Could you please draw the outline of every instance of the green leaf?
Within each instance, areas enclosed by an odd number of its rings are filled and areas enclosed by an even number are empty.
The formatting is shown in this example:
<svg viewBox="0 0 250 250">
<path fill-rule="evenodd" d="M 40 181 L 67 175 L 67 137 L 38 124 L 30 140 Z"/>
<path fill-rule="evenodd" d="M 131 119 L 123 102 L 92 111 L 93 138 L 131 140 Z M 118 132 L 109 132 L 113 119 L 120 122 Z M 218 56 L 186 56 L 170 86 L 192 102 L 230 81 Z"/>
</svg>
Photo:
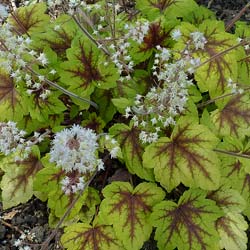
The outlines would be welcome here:
<svg viewBox="0 0 250 250">
<path fill-rule="evenodd" d="M 149 20 L 153 20 L 161 14 L 163 14 L 166 19 L 173 20 L 179 18 L 184 18 L 182 17 L 188 16 L 191 11 L 198 7 L 198 5 L 192 0 L 140 0 L 136 1 L 136 8 L 140 10 Z"/>
<path fill-rule="evenodd" d="M 239 57 L 237 61 L 238 63 L 238 70 L 239 72 L 238 77 L 238 82 L 241 84 L 248 84 L 249 86 L 250 76 L 250 50 L 243 47 L 242 46 L 241 50 L 237 50 Z M 250 36 L 250 28 L 249 24 L 239 21 L 235 24 L 236 26 L 235 33 L 238 37 L 242 39 L 249 38 Z"/>
<path fill-rule="evenodd" d="M 44 14 L 47 8 L 45 3 L 36 3 L 38 4 L 33 4 L 28 6 L 17 8 L 15 12 L 10 17 L 8 21 L 13 26 L 15 30 L 19 35 L 22 34 L 26 34 L 26 33 L 30 34 L 43 31 L 45 26 L 46 27 L 49 23 L 50 18 L 48 14 Z"/>
<path fill-rule="evenodd" d="M 117 110 L 111 100 L 113 95 L 111 91 L 112 90 L 108 90 L 96 89 L 92 97 L 93 101 L 97 104 L 99 109 L 98 110 L 99 116 L 107 123 L 112 120 L 113 117 Z"/>
<path fill-rule="evenodd" d="M 216 222 L 216 228 L 219 233 L 220 237 L 221 237 L 220 244 L 221 249 L 232 250 L 243 250 L 247 249 L 247 236 L 245 231 L 248 227 L 248 225 L 241 213 L 246 207 L 246 203 L 242 196 L 236 190 L 224 188 L 220 188 L 218 191 L 212 192 L 208 195 L 208 198 L 214 200 L 218 206 L 224 210 L 225 214 L 223 217 L 219 218 Z"/>
<path fill-rule="evenodd" d="M 33 186 L 33 181 L 34 177 L 38 171 L 43 167 L 39 159 L 39 152 L 35 152 L 33 148 L 33 152 L 27 159 L 19 161 L 14 161 L 13 155 L 3 158 L 0 162 L 0 166 L 4 173 L 1 183 L 2 195 L 3 208 L 6 209 L 28 201 L 34 193 Z"/>
<path fill-rule="evenodd" d="M 152 226 L 148 222 L 148 217 L 151 212 L 153 206 L 163 199 L 165 195 L 162 189 L 151 183 L 142 183 L 133 189 L 133 187 L 127 182 L 114 182 L 103 189 L 103 194 L 105 198 L 102 202 L 100 208 L 100 217 L 108 224 L 112 224 L 114 228 L 117 237 L 123 244 L 125 249 L 131 250 L 132 249 L 136 250 L 141 248 L 144 241 L 148 240 L 152 230 Z"/>
<path fill-rule="evenodd" d="M 218 150 L 223 150 L 222 152 L 218 152 L 218 156 L 220 157 L 221 161 L 221 169 L 222 177 L 221 181 L 226 187 L 231 188 L 238 191 L 243 198 L 244 198 L 248 206 L 250 203 L 250 170 L 249 165 L 250 167 L 250 148 L 249 143 L 245 145 L 238 139 L 230 137 L 224 137 L 223 142 L 218 145 Z M 244 209 L 244 214 L 250 218 L 249 208 Z M 248 158 L 241 157 L 241 155 L 247 156 Z M 236 155 L 229 154 L 231 153 L 236 154 Z"/>
<path fill-rule="evenodd" d="M 123 248 L 118 241 L 115 236 L 112 226 L 107 225 L 98 223 L 96 219 L 92 225 L 85 223 L 76 223 L 69 226 L 65 228 L 65 231 L 61 238 L 62 243 L 65 248 L 71 250 L 77 250 L 81 249 L 88 250 L 122 250 Z"/>
<path fill-rule="evenodd" d="M 71 43 L 73 39 L 77 34 L 79 31 L 79 29 L 75 22 L 74 22 L 70 16 L 66 15 L 61 15 L 56 18 L 54 22 L 50 23 L 49 25 L 45 27 L 46 31 L 46 32 L 35 34 L 31 37 L 34 42 L 31 45 L 38 49 L 39 48 L 49 47 L 50 48 L 58 55 L 60 59 L 66 59 L 66 50 L 70 48 L 71 47 Z"/>
<path fill-rule="evenodd" d="M 205 62 L 217 54 L 237 44 L 237 40 L 235 36 L 231 34 L 225 32 L 224 23 L 219 21 L 211 20 L 205 20 L 198 28 L 188 23 L 183 23 L 178 27 L 182 33 L 182 39 L 179 40 L 174 47 L 175 50 L 182 50 L 186 47 L 186 43 L 190 40 L 190 33 L 199 31 L 203 33 L 207 41 L 204 47 L 204 49 L 194 50 L 192 56 L 201 60 L 201 62 Z M 227 84 L 229 78 L 236 79 L 238 74 L 237 61 L 237 54 L 235 50 L 232 50 L 227 53 L 216 57 L 212 60 L 204 64 L 198 68 L 195 73 L 195 79 L 201 92 L 209 91 L 210 96 L 213 98 L 222 95 L 229 91 Z"/>
<path fill-rule="evenodd" d="M 222 211 L 216 206 L 215 202 L 205 198 L 206 192 L 196 189 L 191 189 L 183 194 L 177 204 L 171 201 L 162 201 L 154 207 L 153 212 L 150 219 L 152 224 L 156 227 L 155 237 L 159 250 L 164 250 L 166 249 L 171 250 L 177 248 L 180 250 L 209 250 L 218 249 L 219 238 L 215 228 L 215 223 L 218 218 L 223 215 Z"/>
<path fill-rule="evenodd" d="M 225 106 L 220 108 L 216 110 L 211 113 L 211 118 L 213 121 L 218 132 L 222 136 L 234 136 L 242 138 L 247 134 L 249 134 L 250 116 L 250 96 L 247 92 L 240 95 L 236 95 L 232 97 L 225 105 Z"/>
<path fill-rule="evenodd" d="M 153 171 L 151 169 L 147 169 L 143 167 L 142 162 L 142 157 L 144 150 L 142 145 L 140 142 L 139 138 L 139 134 L 140 132 L 138 128 L 134 127 L 130 127 L 124 124 L 115 124 L 115 125 L 111 127 L 109 131 L 111 135 L 113 135 L 117 140 L 120 144 L 120 146 L 126 166 L 128 169 L 130 173 L 138 175 L 141 178 L 148 180 L 153 181 L 154 179 Z"/>
<path fill-rule="evenodd" d="M 59 71 L 61 78 L 60 80 L 69 87 L 69 90 L 81 96 L 86 98 L 90 96 L 94 91 L 95 87 L 103 89 L 108 89 L 112 88 L 116 86 L 116 81 L 118 78 L 118 73 L 113 63 L 109 63 L 99 49 L 97 48 L 91 43 L 82 36 L 76 36 L 72 42 L 72 46 L 67 51 L 67 55 L 68 61 L 63 62 Z"/>
<path fill-rule="evenodd" d="M 202 125 L 192 123 L 191 125 L 183 120 L 179 120 L 178 124 L 176 125 L 170 138 L 164 137 L 161 138 L 156 142 L 146 147 L 145 152 L 143 155 L 143 165 L 147 168 L 153 168 L 154 170 L 156 180 L 165 188 L 170 191 L 182 182 L 185 185 L 191 187 L 200 187 L 206 190 L 213 190 L 217 188 L 219 184 L 220 173 L 219 170 L 219 162 L 215 152 L 213 152 L 213 149 L 218 142 L 218 140 L 212 132 L 206 127 Z"/>
<path fill-rule="evenodd" d="M 13 80 L 9 75 L 2 70 L 0 68 L 0 120 L 10 120 L 17 121 L 21 120 L 24 115 L 28 113 L 27 109 L 25 106 L 25 104 L 22 99 L 22 91 L 21 89 L 17 89 Z"/>
</svg>

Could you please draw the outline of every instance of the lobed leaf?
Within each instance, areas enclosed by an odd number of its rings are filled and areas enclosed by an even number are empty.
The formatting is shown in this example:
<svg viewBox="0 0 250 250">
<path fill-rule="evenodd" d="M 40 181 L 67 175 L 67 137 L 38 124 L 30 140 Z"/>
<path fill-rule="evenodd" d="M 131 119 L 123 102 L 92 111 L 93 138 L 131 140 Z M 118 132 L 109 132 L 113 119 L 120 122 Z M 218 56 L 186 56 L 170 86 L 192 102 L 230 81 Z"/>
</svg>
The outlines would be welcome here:
<svg viewBox="0 0 250 250">
<path fill-rule="evenodd" d="M 153 206 L 163 199 L 165 195 L 162 189 L 151 183 L 142 183 L 133 189 L 133 187 L 127 182 L 114 182 L 103 189 L 103 194 L 105 198 L 102 202 L 100 208 L 100 215 L 105 223 L 113 225 L 117 238 L 123 243 L 125 249 L 131 250 L 132 249 L 140 249 L 145 241 L 149 239 L 153 227 L 148 222 L 148 217 L 152 210 Z"/>
<path fill-rule="evenodd" d="M 130 173 L 138 175 L 141 178 L 148 180 L 153 181 L 154 179 L 153 171 L 151 169 L 147 169 L 143 167 L 142 161 L 142 157 L 144 150 L 142 144 L 140 143 L 139 136 L 140 131 L 138 128 L 134 127 L 130 127 L 124 124 L 118 123 L 113 126 L 109 130 L 111 135 L 112 135 L 117 139 L 120 144 L 121 149 L 126 166 L 128 169 Z"/>
<path fill-rule="evenodd" d="M 112 226 L 101 224 L 95 221 L 92 225 L 85 223 L 76 223 L 69 226 L 65 228 L 65 231 L 61 238 L 62 243 L 65 248 L 71 250 L 78 250 L 82 249 L 87 250 L 121 250 L 124 248 L 120 244 L 115 235 Z"/>
<path fill-rule="evenodd" d="M 49 23 L 50 18 L 49 15 L 45 14 L 46 8 L 47 10 L 46 3 L 36 3 L 38 4 L 33 4 L 31 5 L 18 8 L 16 10 L 9 18 L 9 22 L 14 28 L 18 34 L 32 34 L 32 33 L 44 31 L 44 27 L 46 27 Z"/>
<path fill-rule="evenodd" d="M 214 202 L 206 198 L 206 192 L 198 189 L 191 189 L 183 194 L 177 204 L 171 201 L 163 201 L 156 205 L 150 218 L 151 223 L 156 227 L 155 237 L 159 250 L 172 249 L 178 248 L 178 250 L 208 250 L 217 249 L 219 239 L 215 227 L 215 223 L 218 218 L 223 215 L 222 211 L 218 208 Z"/>
<path fill-rule="evenodd" d="M 191 124 L 182 119 L 179 121 L 174 129 L 170 138 L 166 137 L 162 137 L 156 142 L 146 147 L 145 152 L 143 155 L 143 165 L 147 168 L 153 168 L 154 170 L 156 180 L 160 182 L 161 185 L 169 191 L 178 186 L 181 182 L 185 185 L 191 187 L 200 187 L 207 190 L 213 190 L 217 188 L 219 184 L 220 175 L 219 168 L 219 162 L 216 153 L 212 150 L 218 142 L 218 140 L 212 132 L 206 127 L 202 125 L 196 124 L 193 121 Z"/>
<path fill-rule="evenodd" d="M 0 163 L 1 163 L 0 167 L 4 172 L 1 182 L 2 196 L 3 208 L 6 209 L 17 205 L 21 203 L 25 203 L 34 195 L 33 184 L 34 177 L 38 171 L 42 168 L 42 164 L 39 159 L 40 155 L 33 148 L 33 152 L 27 159 L 23 160 L 14 161 L 13 155 L 3 158 Z"/>
</svg>

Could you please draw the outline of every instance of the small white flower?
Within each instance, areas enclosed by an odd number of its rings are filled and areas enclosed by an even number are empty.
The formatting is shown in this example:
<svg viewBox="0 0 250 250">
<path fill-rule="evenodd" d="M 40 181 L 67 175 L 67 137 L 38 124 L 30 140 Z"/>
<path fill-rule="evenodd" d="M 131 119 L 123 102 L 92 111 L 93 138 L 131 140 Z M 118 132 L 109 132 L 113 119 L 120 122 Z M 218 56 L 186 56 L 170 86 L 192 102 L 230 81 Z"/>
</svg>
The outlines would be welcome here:
<svg viewBox="0 0 250 250">
<path fill-rule="evenodd" d="M 37 56 L 37 59 L 44 67 L 47 63 L 48 65 L 48 60 L 45 54 L 44 53 L 40 53 L 39 56 L 38 58 Z"/>
<path fill-rule="evenodd" d="M 178 29 L 177 29 L 173 31 L 171 35 L 172 39 L 176 41 L 177 41 L 181 38 L 182 34 L 180 30 Z"/>
</svg>

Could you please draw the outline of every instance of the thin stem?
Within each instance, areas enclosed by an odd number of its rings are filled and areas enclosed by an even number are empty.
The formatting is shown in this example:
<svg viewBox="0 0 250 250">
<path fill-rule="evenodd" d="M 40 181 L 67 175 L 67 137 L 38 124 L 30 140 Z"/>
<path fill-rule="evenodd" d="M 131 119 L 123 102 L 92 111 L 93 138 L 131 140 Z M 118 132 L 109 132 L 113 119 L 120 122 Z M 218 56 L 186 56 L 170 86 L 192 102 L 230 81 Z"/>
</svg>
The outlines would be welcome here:
<svg viewBox="0 0 250 250">
<path fill-rule="evenodd" d="M 244 13 L 250 6 L 250 2 L 246 4 L 241 10 L 228 24 L 225 29 L 227 31 L 229 31 L 231 28 L 235 23 L 235 22 L 239 20 L 240 18 Z"/>
<path fill-rule="evenodd" d="M 224 154 L 226 154 L 231 156 L 245 158 L 250 159 L 250 155 L 239 153 L 234 152 L 220 149 L 214 149 L 213 151 Z"/>
<path fill-rule="evenodd" d="M 79 96 L 67 90 L 55 83 L 51 81 L 46 78 L 45 77 L 44 81 L 51 86 L 59 90 L 65 94 L 72 97 L 82 101 L 89 104 L 95 108 L 96 109 L 98 109 L 98 107 L 96 103 L 92 101 L 85 98 Z M 32 68 L 28 66 L 24 67 L 33 74 L 37 76 L 39 76 L 39 74 L 32 69 Z"/>
<path fill-rule="evenodd" d="M 197 66 L 194 68 L 196 69 L 212 61 L 217 58 L 222 56 L 235 49 L 238 47 L 245 45 L 249 43 L 249 40 L 244 39 L 244 40 L 233 46 L 223 51 L 216 54 L 208 59 Z"/>
<path fill-rule="evenodd" d="M 86 189 L 90 184 L 94 178 L 98 171 L 98 169 L 96 169 L 96 170 L 86 184 L 84 189 L 79 192 L 79 193 L 72 202 L 64 214 L 61 218 L 60 220 L 53 231 L 50 235 L 42 244 L 41 250 L 47 250 L 50 242 L 56 235 L 60 227 L 64 221 L 65 219 L 70 213 L 72 209 L 75 205 Z"/>
<path fill-rule="evenodd" d="M 101 44 L 97 41 L 94 38 L 87 30 L 84 26 L 82 26 L 78 19 L 75 15 L 72 15 L 73 20 L 74 20 L 79 27 L 83 32 L 90 40 L 91 41 L 99 48 L 107 55 L 110 56 L 110 52 L 104 47 L 103 48 L 103 44 Z"/>
</svg>

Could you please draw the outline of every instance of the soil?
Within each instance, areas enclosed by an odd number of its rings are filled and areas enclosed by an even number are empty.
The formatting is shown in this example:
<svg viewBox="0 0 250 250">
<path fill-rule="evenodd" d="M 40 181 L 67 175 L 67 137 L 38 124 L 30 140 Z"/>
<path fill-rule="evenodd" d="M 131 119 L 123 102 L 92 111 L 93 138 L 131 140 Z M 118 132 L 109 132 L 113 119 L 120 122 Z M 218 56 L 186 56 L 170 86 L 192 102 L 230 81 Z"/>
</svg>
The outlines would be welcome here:
<svg viewBox="0 0 250 250">
<path fill-rule="evenodd" d="M 27 203 L 20 205 L 11 209 L 3 211 L 0 202 L 0 250 L 11 250 L 22 249 L 14 246 L 15 241 L 19 239 L 23 232 L 28 235 L 24 242 L 31 243 L 28 238 L 31 238 L 33 232 L 35 236 L 32 243 L 36 243 L 37 245 L 30 248 L 31 249 L 39 249 L 42 247 L 38 244 L 43 242 L 48 236 L 51 232 L 48 225 L 48 213 L 46 204 L 35 198 L 34 198 Z M 205 6 L 209 8 L 216 13 L 218 19 L 224 20 L 227 23 L 238 14 L 241 9 L 247 4 L 248 0 L 197 0 L 197 3 Z M 157 248 L 155 243 L 153 240 L 145 243 L 142 250 L 156 250 Z M 48 250 L 56 249 L 58 250 L 63 249 L 60 245 L 59 241 L 56 239 L 50 243 Z M 242 16 L 240 20 L 250 22 L 250 7 Z M 57 237 L 58 239 L 60 236 L 60 231 Z M 25 244 L 25 246 L 29 246 L 29 244 Z M 23 244 L 23 249 L 26 250 L 24 246 Z"/>
</svg>

